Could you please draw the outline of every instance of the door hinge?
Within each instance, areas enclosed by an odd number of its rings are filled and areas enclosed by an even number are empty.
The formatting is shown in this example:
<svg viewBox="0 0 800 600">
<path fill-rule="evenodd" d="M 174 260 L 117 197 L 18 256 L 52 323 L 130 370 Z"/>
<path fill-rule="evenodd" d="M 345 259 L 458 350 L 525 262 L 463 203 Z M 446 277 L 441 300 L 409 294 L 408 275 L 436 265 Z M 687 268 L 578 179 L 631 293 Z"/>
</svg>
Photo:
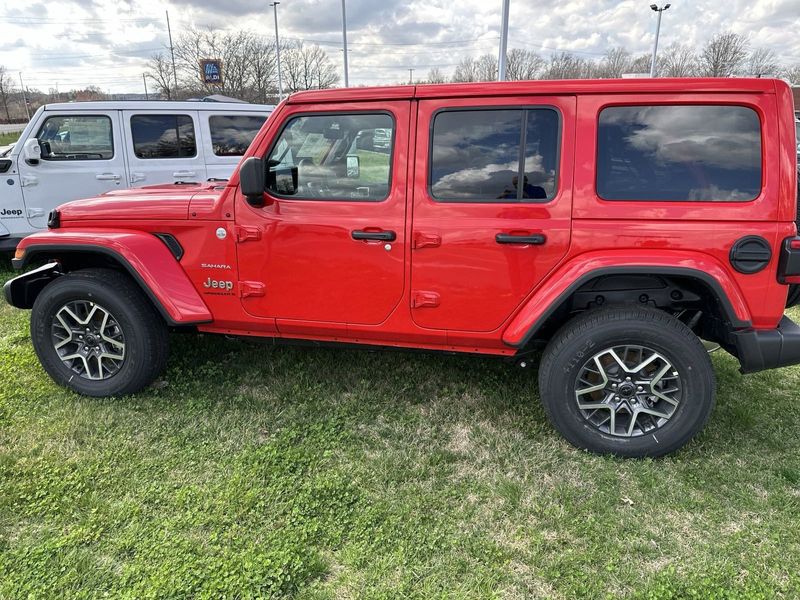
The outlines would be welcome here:
<svg viewBox="0 0 800 600">
<path fill-rule="evenodd" d="M 38 185 L 38 177 L 31 175 L 23 175 L 20 179 L 20 187 L 30 187 Z"/>
<path fill-rule="evenodd" d="M 440 302 L 440 297 L 438 293 L 429 291 L 412 291 L 411 304 L 412 308 L 433 307 L 437 307 Z"/>
<path fill-rule="evenodd" d="M 265 284 L 261 282 L 251 281 L 239 281 L 239 294 L 240 298 L 255 297 L 260 297 L 265 295 Z"/>
<path fill-rule="evenodd" d="M 437 234 L 428 234 L 420 232 L 415 232 L 413 238 L 413 248 L 416 249 L 427 247 L 439 247 L 441 244 L 441 236 Z"/>
<path fill-rule="evenodd" d="M 240 243 L 247 241 L 256 241 L 261 239 L 261 229 L 257 227 L 236 226 L 236 241 Z"/>
</svg>

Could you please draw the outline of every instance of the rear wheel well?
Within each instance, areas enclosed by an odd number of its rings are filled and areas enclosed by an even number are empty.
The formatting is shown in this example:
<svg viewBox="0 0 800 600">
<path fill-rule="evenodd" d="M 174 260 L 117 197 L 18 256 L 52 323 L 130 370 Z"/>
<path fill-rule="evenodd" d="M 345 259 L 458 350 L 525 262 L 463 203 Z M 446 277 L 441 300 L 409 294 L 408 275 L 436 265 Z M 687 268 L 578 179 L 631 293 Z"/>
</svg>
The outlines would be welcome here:
<svg viewBox="0 0 800 600">
<path fill-rule="evenodd" d="M 691 275 L 677 274 L 624 273 L 618 274 L 598 275 L 581 284 L 564 298 L 559 300 L 557 308 L 549 313 L 538 328 L 529 344 L 542 347 L 568 321 L 577 315 L 600 308 L 634 306 L 643 306 L 663 310 L 679 319 L 692 329 L 699 337 L 727 346 L 728 332 L 731 328 L 731 318 L 717 291 L 709 283 Z"/>
</svg>

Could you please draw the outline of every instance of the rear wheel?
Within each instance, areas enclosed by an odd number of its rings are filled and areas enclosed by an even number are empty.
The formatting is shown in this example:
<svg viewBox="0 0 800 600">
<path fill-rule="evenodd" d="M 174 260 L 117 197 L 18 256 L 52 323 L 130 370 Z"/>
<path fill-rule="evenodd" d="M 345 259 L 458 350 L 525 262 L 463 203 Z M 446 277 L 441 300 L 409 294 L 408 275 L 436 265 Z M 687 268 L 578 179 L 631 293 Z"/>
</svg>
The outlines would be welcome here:
<svg viewBox="0 0 800 600">
<path fill-rule="evenodd" d="M 638 307 L 595 310 L 578 317 L 566 324 L 551 341 L 544 354 L 539 377 L 541 398 L 550 419 L 556 428 L 574 445 L 594 452 L 633 457 L 660 456 L 680 448 L 703 428 L 714 406 L 715 377 L 708 354 L 700 341 L 687 326 L 663 311 Z"/>
<path fill-rule="evenodd" d="M 108 269 L 87 269 L 64 275 L 45 287 L 35 300 L 31 315 L 31 336 L 35 350 L 45 370 L 56 382 L 81 394 L 91 396 L 111 396 L 135 393 L 151 383 L 162 371 L 166 363 L 168 344 L 167 328 L 163 320 L 133 281 L 122 273 Z"/>
</svg>

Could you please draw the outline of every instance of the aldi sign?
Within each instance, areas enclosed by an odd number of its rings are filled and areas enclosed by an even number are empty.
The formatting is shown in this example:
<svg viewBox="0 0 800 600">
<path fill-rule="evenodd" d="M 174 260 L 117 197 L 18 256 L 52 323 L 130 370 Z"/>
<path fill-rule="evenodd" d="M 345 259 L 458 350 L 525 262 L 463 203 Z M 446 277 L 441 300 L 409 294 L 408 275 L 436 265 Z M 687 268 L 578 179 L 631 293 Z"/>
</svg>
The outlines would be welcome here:
<svg viewBox="0 0 800 600">
<path fill-rule="evenodd" d="M 223 81 L 222 74 L 222 61 L 218 59 L 205 59 L 200 61 L 201 79 L 204 84 L 222 85 Z"/>
</svg>

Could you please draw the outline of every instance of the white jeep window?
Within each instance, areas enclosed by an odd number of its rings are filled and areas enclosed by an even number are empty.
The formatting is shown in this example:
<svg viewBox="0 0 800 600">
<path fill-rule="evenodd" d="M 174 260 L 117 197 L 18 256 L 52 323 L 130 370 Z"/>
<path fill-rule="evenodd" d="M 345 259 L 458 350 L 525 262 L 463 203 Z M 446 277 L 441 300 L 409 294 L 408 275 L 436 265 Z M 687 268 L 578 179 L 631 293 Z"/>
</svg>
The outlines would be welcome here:
<svg viewBox="0 0 800 600">
<path fill-rule="evenodd" d="M 102 115 L 70 115 L 48 117 L 41 126 L 36 136 L 41 149 L 41 159 L 46 160 L 58 161 L 77 160 L 110 160 L 114 157 L 112 126 L 110 118 Z"/>
<path fill-rule="evenodd" d="M 389 193 L 394 124 L 389 114 L 330 114 L 296 117 L 288 122 L 268 158 L 267 190 L 271 193 L 296 199 L 378 201 L 385 199 Z"/>
</svg>

